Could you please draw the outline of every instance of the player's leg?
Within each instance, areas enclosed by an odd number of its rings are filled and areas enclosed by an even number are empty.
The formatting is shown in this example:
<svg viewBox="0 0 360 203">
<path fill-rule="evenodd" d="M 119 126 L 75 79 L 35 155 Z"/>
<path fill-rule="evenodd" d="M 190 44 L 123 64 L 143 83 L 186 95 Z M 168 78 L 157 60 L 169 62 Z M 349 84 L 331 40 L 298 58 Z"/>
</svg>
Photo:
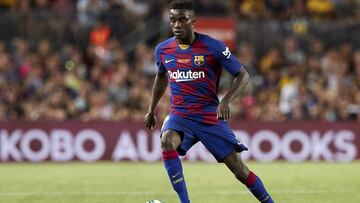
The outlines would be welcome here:
<svg viewBox="0 0 360 203">
<path fill-rule="evenodd" d="M 181 202 L 182 203 L 188 203 L 190 202 L 187 191 L 181 161 L 178 154 L 177 150 L 181 143 L 181 138 L 180 134 L 173 130 L 167 130 L 162 133 L 161 142 L 162 153 L 163 161 L 165 168 L 166 169 L 173 188 L 177 193 Z"/>
<path fill-rule="evenodd" d="M 258 176 L 257 176 L 251 171 L 248 168 L 244 163 L 240 156 L 237 156 L 237 155 L 236 151 L 235 151 L 226 156 L 224 160 L 223 160 L 226 165 L 232 172 L 238 180 L 247 186 L 247 187 L 258 200 L 263 203 L 272 203 L 274 202 L 269 194 L 265 188 L 262 182 Z"/>
<path fill-rule="evenodd" d="M 199 139 L 212 154 L 216 158 L 218 162 L 224 162 L 227 166 L 233 173 L 238 180 L 245 184 L 258 200 L 262 202 L 268 203 L 272 203 L 273 201 L 263 185 L 260 179 L 252 172 L 248 169 L 240 157 L 238 157 L 236 152 L 240 152 L 248 150 L 247 147 L 237 140 L 234 134 L 226 122 L 220 120 L 220 123 L 215 125 L 198 125 L 196 129 L 196 134 Z"/>
</svg>

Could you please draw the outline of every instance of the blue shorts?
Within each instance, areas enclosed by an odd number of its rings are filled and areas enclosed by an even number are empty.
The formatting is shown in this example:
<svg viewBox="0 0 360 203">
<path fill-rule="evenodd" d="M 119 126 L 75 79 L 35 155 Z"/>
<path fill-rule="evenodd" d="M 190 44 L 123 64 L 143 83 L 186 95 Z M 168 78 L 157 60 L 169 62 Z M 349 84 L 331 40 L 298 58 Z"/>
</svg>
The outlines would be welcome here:
<svg viewBox="0 0 360 203">
<path fill-rule="evenodd" d="M 230 128 L 227 122 L 220 120 L 219 124 L 205 124 L 190 120 L 176 115 L 170 114 L 165 118 L 164 123 L 161 130 L 161 134 L 167 130 L 174 130 L 178 132 L 181 136 L 182 142 L 177 150 L 180 155 L 184 156 L 189 149 L 195 144 L 199 141 L 202 143 L 215 158 L 218 162 L 222 162 L 228 155 L 234 151 L 240 152 L 249 149 L 237 140 L 234 134 Z"/>
</svg>

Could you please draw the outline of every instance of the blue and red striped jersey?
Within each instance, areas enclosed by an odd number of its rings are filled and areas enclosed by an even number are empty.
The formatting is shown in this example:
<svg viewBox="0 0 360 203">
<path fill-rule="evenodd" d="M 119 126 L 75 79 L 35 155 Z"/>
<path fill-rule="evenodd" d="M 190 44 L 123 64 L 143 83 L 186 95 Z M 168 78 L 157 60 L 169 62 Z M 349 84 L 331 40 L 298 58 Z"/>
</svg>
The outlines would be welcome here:
<svg viewBox="0 0 360 203">
<path fill-rule="evenodd" d="M 171 91 L 170 100 L 170 113 L 184 117 L 193 120 L 209 124 L 215 124 L 219 122 L 216 115 L 216 109 L 219 103 L 218 95 L 218 89 L 222 68 L 223 67 L 231 74 L 235 76 L 240 72 L 241 65 L 235 56 L 232 55 L 228 47 L 222 42 L 203 34 L 196 33 L 196 38 L 192 44 L 186 48 L 179 46 L 174 36 L 162 42 L 156 47 L 155 54 L 159 74 L 167 71 Z"/>
</svg>

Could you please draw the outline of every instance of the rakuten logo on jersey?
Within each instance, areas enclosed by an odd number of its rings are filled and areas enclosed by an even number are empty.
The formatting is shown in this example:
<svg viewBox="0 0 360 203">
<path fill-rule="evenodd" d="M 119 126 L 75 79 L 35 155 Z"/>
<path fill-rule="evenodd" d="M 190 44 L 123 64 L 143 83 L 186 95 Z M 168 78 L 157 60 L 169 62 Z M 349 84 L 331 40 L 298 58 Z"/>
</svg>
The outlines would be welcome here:
<svg viewBox="0 0 360 203">
<path fill-rule="evenodd" d="M 203 71 L 193 71 L 195 72 L 191 71 L 193 70 L 183 71 L 178 70 L 173 72 L 172 71 L 168 71 L 169 76 L 170 78 L 176 80 L 174 81 L 179 82 L 192 81 L 198 79 L 205 78 L 205 72 Z"/>
</svg>

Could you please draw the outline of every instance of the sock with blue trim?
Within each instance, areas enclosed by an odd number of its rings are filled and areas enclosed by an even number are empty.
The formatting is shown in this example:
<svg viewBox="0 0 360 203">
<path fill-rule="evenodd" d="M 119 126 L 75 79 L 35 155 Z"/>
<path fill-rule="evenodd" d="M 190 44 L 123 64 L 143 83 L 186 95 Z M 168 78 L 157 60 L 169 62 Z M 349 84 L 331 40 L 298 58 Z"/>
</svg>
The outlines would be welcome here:
<svg viewBox="0 0 360 203">
<path fill-rule="evenodd" d="M 190 203 L 190 202 L 187 191 L 186 186 L 185 180 L 183 174 L 182 165 L 178 155 L 177 151 L 173 150 L 168 150 L 170 151 L 163 151 L 162 155 L 165 168 L 166 169 L 174 190 L 176 191 L 181 202 L 182 203 Z"/>
</svg>

